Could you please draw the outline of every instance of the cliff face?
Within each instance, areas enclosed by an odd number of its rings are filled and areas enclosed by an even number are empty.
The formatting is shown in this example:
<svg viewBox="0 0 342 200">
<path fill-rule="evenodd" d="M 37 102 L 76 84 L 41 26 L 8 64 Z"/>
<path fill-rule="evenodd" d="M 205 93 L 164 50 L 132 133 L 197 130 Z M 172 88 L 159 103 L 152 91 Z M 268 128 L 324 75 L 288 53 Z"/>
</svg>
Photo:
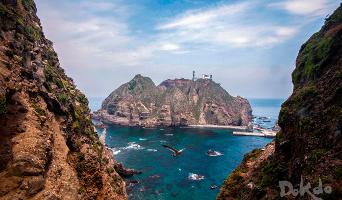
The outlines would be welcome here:
<svg viewBox="0 0 342 200">
<path fill-rule="evenodd" d="M 222 187 L 218 199 L 279 199 L 280 189 L 277 181 L 290 181 L 296 189 L 302 177 L 304 184 L 311 183 L 311 190 L 313 194 L 313 188 L 319 186 L 319 179 L 321 179 L 324 188 L 328 186 L 332 187 L 332 192 L 328 193 L 323 191 L 315 195 L 325 199 L 340 199 L 342 195 L 342 162 L 341 157 L 342 99 L 342 7 L 340 6 L 326 21 L 321 30 L 313 35 L 301 48 L 296 61 L 296 68 L 292 74 L 294 87 L 293 93 L 282 106 L 279 118 L 279 124 L 283 130 L 278 133 L 274 142 L 266 147 L 264 151 L 256 150 L 246 155 L 240 166 L 232 172 Z M 297 198 L 310 199 L 307 192 L 305 197 L 298 194 Z M 290 195 L 286 198 L 294 197 Z"/>
<path fill-rule="evenodd" d="M 121 86 L 109 95 L 104 101 L 102 105 L 102 109 L 95 113 L 96 116 L 106 122 L 125 125 L 134 125 L 150 127 L 153 126 L 174 126 L 200 124 L 235 125 L 248 125 L 251 118 L 251 108 L 248 101 L 240 97 L 233 97 L 218 84 L 211 80 L 199 79 L 195 81 L 185 79 L 167 80 L 156 86 L 150 78 L 136 75 L 131 81 Z"/>
<path fill-rule="evenodd" d="M 63 70 L 59 65 L 59 61 L 50 41 L 45 39 L 36 11 L 35 3 L 31 0 L 0 0 L 0 199 L 123 199 L 127 197 L 125 190 L 125 184 L 115 171 L 113 167 L 114 162 L 112 154 L 101 145 L 92 125 L 86 98 L 75 86 L 72 80 L 66 76 Z"/>
</svg>

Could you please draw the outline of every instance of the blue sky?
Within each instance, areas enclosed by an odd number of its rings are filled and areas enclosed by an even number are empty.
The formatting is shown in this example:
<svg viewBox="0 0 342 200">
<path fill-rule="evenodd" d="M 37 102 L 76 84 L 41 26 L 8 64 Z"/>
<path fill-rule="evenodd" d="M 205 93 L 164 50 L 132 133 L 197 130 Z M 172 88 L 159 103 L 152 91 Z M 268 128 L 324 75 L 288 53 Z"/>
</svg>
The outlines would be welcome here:
<svg viewBox="0 0 342 200">
<path fill-rule="evenodd" d="M 300 47 L 314 32 L 318 31 L 324 22 L 324 18 L 339 6 L 340 1 L 334 0 L 285 0 L 281 1 L 259 0 L 240 1 L 234 0 L 72 0 L 61 0 L 57 1 L 45 0 L 36 0 L 39 15 L 46 36 L 53 41 L 61 63 L 68 75 L 72 77 L 79 88 L 89 97 L 104 97 L 123 83 L 127 82 L 139 73 L 152 78 L 156 84 L 168 78 L 191 78 L 194 69 L 198 76 L 204 73 L 213 75 L 214 80 L 219 83 L 232 95 L 238 95 L 250 98 L 286 98 L 292 92 L 291 74 L 295 65 L 295 59 Z"/>
</svg>

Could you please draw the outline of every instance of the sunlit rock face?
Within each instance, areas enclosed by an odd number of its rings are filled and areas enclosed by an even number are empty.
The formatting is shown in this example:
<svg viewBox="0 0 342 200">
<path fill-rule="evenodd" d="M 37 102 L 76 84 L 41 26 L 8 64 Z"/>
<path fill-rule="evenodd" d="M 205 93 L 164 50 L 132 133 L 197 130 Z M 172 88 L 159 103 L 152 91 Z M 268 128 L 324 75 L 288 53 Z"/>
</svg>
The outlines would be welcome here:
<svg viewBox="0 0 342 200">
<path fill-rule="evenodd" d="M 51 42 L 45 38 L 40 22 L 37 16 L 35 3 L 31 0 L 0 0 L 0 7 L 0 199 L 127 199 L 125 184 L 119 175 L 115 172 L 113 156 L 100 142 L 92 124 L 87 99 L 75 86 L 71 78 L 67 77 L 60 66 L 57 55 L 54 50 Z"/>
</svg>

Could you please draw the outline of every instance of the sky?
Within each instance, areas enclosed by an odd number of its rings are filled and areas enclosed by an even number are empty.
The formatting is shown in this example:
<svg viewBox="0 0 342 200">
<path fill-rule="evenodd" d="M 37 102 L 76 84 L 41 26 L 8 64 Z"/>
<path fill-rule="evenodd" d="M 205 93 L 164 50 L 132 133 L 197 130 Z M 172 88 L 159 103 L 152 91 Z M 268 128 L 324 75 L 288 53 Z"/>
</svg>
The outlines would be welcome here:
<svg viewBox="0 0 342 200">
<path fill-rule="evenodd" d="M 326 17 L 334 11 L 340 4 L 339 0 L 248 0 L 243 1 L 231 0 L 71 0 L 36 0 L 38 12 L 46 37 L 52 41 L 62 66 L 68 75 L 73 78 L 77 86 L 89 97 L 105 97 L 122 84 L 128 82 L 138 73 L 149 77 L 157 84 L 167 79 L 182 78 L 192 78 L 192 71 L 196 70 L 196 76 L 199 77 L 203 74 L 212 74 L 214 81 L 221 84 L 231 95 L 252 98 L 286 98 L 292 93 L 291 74 L 295 66 L 295 60 L 301 45 L 314 33 L 318 31 L 323 24 Z"/>
</svg>

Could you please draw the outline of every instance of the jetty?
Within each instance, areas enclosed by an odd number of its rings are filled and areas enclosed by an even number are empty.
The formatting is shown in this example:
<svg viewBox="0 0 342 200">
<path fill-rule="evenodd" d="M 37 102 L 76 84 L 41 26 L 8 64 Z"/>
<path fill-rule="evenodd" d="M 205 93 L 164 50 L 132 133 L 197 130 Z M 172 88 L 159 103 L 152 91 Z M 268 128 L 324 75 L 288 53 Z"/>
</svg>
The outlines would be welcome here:
<svg viewBox="0 0 342 200">
<path fill-rule="evenodd" d="M 235 131 L 234 130 L 233 135 L 246 136 L 252 136 L 267 137 L 275 137 L 277 133 L 276 131 L 266 130 L 261 130 L 261 132 L 243 132 Z"/>
</svg>

